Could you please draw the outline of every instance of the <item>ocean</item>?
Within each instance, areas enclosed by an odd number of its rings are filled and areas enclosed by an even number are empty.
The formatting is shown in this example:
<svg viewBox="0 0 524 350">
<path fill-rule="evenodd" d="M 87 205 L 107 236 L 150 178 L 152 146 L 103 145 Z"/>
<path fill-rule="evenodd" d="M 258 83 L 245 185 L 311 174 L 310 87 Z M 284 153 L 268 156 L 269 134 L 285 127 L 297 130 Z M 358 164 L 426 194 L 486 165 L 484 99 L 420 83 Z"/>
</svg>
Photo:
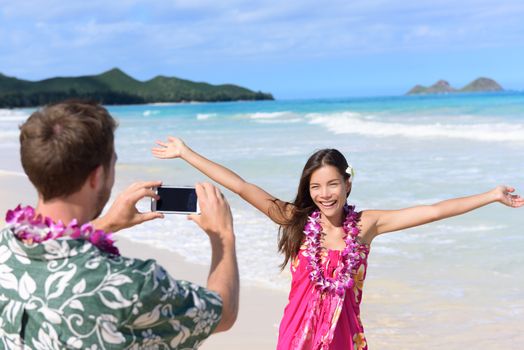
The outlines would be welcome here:
<svg viewBox="0 0 524 350">
<path fill-rule="evenodd" d="M 253 102 L 169 104 L 107 107 L 119 122 L 116 138 L 118 157 L 116 193 L 135 180 L 161 180 L 168 185 L 190 185 L 206 179 L 181 160 L 156 160 L 149 151 L 156 140 L 164 140 L 169 135 L 181 137 L 189 146 L 201 154 L 230 168 L 247 180 L 258 185 L 282 200 L 293 200 L 301 171 L 309 155 L 320 148 L 338 148 L 357 172 L 349 202 L 361 209 L 396 209 L 484 192 L 500 184 L 512 185 L 524 195 L 524 93 L 484 94 L 292 100 Z M 455 345 L 471 336 L 476 344 L 502 337 L 515 338 L 515 328 L 521 328 L 524 321 L 524 209 L 511 209 L 498 204 L 492 204 L 468 214 L 416 228 L 379 236 L 372 244 L 363 304 L 364 324 L 390 339 L 403 332 L 413 332 L 413 338 L 435 336 L 432 346 L 446 345 L 448 340 L 438 338 L 445 331 L 455 329 Z M 278 227 L 235 195 L 225 191 L 234 215 L 240 271 L 242 284 L 289 291 L 290 275 L 287 269 L 281 273 L 278 266 L 283 259 L 277 252 Z M 177 252 L 191 262 L 209 264 L 210 252 L 207 236 L 182 216 L 170 215 L 165 219 L 148 223 L 121 233 L 132 239 Z M 18 126 L 32 110 L 0 110 L 0 161 L 18 151 Z M 5 163 L 0 172 L 20 172 L 20 165 Z M 147 211 L 150 202 L 142 201 L 138 207 Z"/>
</svg>

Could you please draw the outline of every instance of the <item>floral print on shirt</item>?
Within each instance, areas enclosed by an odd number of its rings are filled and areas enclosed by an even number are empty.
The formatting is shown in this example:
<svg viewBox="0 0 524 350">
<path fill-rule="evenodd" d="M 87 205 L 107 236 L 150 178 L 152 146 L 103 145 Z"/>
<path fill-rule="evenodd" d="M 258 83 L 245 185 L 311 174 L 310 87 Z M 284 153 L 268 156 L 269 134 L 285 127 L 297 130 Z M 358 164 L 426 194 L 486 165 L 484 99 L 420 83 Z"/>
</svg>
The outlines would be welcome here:
<svg viewBox="0 0 524 350">
<path fill-rule="evenodd" d="M 91 350 L 116 349 L 196 349 L 213 332 L 221 318 L 222 302 L 218 294 L 189 282 L 175 280 L 153 260 L 144 261 L 104 253 L 87 241 L 68 239 L 51 240 L 38 244 L 24 244 L 16 238 L 10 229 L 0 230 L 0 348 L 48 350 L 53 349 L 87 349 Z"/>
</svg>

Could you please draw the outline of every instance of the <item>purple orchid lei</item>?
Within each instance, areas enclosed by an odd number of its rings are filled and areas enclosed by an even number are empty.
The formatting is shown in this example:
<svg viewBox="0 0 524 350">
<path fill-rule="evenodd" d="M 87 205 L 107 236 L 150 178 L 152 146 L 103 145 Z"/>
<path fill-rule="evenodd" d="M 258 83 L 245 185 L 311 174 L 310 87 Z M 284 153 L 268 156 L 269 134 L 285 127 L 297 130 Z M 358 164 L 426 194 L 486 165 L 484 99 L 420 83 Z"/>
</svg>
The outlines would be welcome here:
<svg viewBox="0 0 524 350">
<path fill-rule="evenodd" d="M 324 269 L 321 263 L 321 236 L 322 228 L 320 224 L 321 215 L 319 210 L 314 211 L 308 218 L 304 231 L 306 238 L 306 258 L 308 262 L 308 267 L 310 271 L 309 278 L 316 288 L 322 292 L 335 293 L 342 297 L 346 288 L 352 288 L 354 284 L 351 273 L 359 261 L 360 257 L 356 250 L 358 244 L 355 239 L 359 232 L 358 226 L 359 214 L 354 211 L 354 206 L 347 206 L 344 208 L 347 213 L 343 225 L 343 229 L 345 233 L 344 239 L 346 246 L 341 253 L 341 261 L 334 272 L 335 278 L 324 277 Z"/>
<path fill-rule="evenodd" d="M 13 210 L 8 210 L 6 217 L 6 222 L 12 229 L 17 238 L 28 244 L 39 243 L 52 239 L 57 239 L 63 237 L 70 237 L 73 239 L 83 239 L 88 241 L 101 250 L 108 253 L 120 256 L 118 248 L 114 244 L 112 237 L 112 233 L 106 233 L 102 230 L 95 230 L 93 226 L 89 223 L 80 226 L 75 218 L 66 226 L 59 220 L 56 224 L 51 218 L 40 215 L 35 216 L 35 210 L 30 206 L 22 207 L 19 205 Z"/>
</svg>

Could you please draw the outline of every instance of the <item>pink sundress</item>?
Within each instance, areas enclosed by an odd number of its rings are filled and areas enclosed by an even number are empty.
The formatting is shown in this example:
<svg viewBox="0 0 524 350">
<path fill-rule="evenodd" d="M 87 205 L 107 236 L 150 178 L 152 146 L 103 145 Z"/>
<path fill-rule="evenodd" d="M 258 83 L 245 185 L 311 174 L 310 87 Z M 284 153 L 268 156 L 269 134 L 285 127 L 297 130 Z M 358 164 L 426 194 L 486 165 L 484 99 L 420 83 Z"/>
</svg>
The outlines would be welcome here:
<svg viewBox="0 0 524 350">
<path fill-rule="evenodd" d="M 299 253 L 290 266 L 292 281 L 288 304 L 285 309 L 279 329 L 279 334 L 277 350 L 325 350 L 329 349 L 338 350 L 368 350 L 360 315 L 360 304 L 362 297 L 362 290 L 366 274 L 369 246 L 358 242 L 357 251 L 360 255 L 361 259 L 352 272 L 355 287 L 346 289 L 344 295 L 340 296 L 319 292 L 312 284 L 309 278 L 308 263 L 305 253 L 306 246 L 302 246 Z M 321 261 L 324 267 L 326 277 L 333 276 L 340 259 L 340 250 L 323 250 Z"/>
</svg>

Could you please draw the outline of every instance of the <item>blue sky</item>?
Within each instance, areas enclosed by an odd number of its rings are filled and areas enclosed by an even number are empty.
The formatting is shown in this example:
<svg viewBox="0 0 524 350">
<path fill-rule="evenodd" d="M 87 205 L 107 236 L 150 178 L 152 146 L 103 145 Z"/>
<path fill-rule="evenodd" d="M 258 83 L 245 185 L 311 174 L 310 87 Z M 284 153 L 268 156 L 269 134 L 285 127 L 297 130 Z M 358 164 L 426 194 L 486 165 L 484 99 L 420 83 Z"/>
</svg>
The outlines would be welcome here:
<svg viewBox="0 0 524 350">
<path fill-rule="evenodd" d="M 214 83 L 234 83 L 258 90 L 273 92 L 277 98 L 294 98 L 393 95 L 401 94 L 417 83 L 429 85 L 440 79 L 447 79 L 454 87 L 461 87 L 479 76 L 492 77 L 508 89 L 524 90 L 524 0 L 442 0 L 438 1 L 348 0 L 317 1 L 305 0 L 256 1 L 232 0 L 178 0 L 170 1 L 120 0 L 116 1 L 0 0 L 0 72 L 10 76 L 33 80 L 56 76 L 73 76 L 100 73 L 116 66 L 142 81 L 161 74 Z"/>
</svg>

